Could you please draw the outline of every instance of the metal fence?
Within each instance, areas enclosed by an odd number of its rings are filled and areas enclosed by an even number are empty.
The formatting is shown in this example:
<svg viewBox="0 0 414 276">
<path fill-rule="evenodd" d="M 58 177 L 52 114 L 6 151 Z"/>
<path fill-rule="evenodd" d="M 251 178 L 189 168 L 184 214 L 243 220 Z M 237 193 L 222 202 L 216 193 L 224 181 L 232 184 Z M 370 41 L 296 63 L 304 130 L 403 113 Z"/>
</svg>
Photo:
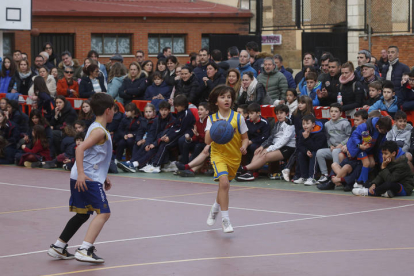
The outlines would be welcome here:
<svg viewBox="0 0 414 276">
<path fill-rule="evenodd" d="M 412 15 L 412 11 L 410 3 L 410 0 L 365 0 L 365 20 L 366 24 L 371 26 L 372 33 L 385 33 L 406 32 L 410 32 L 410 19 Z"/>
</svg>

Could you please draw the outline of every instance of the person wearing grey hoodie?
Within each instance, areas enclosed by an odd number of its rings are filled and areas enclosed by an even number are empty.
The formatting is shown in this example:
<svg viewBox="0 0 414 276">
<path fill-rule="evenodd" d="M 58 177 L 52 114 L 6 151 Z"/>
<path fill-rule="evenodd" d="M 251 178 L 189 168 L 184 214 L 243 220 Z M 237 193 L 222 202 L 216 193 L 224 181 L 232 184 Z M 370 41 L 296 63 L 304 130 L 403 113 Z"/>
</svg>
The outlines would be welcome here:
<svg viewBox="0 0 414 276">
<path fill-rule="evenodd" d="M 397 142 L 397 144 L 404 152 L 408 153 L 410 148 L 411 130 L 414 128 L 409 124 L 407 124 L 407 117 L 406 113 L 400 110 L 396 112 L 394 119 L 395 123 L 390 131 L 387 133 L 386 138 L 389 141 L 393 141 Z"/>
<path fill-rule="evenodd" d="M 322 174 L 320 179 L 317 181 L 320 183 L 325 183 L 329 180 L 328 175 L 328 171 L 326 163 L 326 159 L 333 160 L 334 163 L 340 164 L 339 155 L 341 153 L 342 149 L 347 143 L 352 131 L 351 123 L 346 119 L 341 117 L 342 109 L 340 103 L 333 103 L 330 107 L 330 114 L 331 120 L 325 123 L 325 131 L 327 138 L 328 148 L 320 149 L 317 151 L 316 158 L 320 169 Z"/>
</svg>

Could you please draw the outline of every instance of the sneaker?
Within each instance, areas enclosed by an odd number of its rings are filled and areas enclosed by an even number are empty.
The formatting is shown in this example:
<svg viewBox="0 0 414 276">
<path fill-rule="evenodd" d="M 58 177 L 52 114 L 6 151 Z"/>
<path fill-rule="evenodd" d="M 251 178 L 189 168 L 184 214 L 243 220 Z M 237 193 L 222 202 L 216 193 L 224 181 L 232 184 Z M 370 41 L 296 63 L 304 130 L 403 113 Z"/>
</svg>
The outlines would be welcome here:
<svg viewBox="0 0 414 276">
<path fill-rule="evenodd" d="M 312 186 L 318 184 L 318 183 L 315 179 L 311 178 L 308 178 L 304 183 L 305 186 Z"/>
<path fill-rule="evenodd" d="M 58 247 L 53 244 L 51 244 L 49 249 L 47 253 L 50 256 L 54 258 L 66 260 L 74 259 L 75 257 L 74 255 L 69 253 L 67 250 L 68 245 L 66 244 L 64 248 Z"/>
<path fill-rule="evenodd" d="M 245 173 L 240 175 L 236 177 L 236 181 L 253 181 L 255 178 L 252 173 L 248 172 Z"/>
<path fill-rule="evenodd" d="M 185 165 L 177 161 L 176 163 L 175 161 L 175 165 L 178 170 L 185 170 Z"/>
<path fill-rule="evenodd" d="M 364 188 L 363 184 L 361 183 L 355 182 L 353 186 L 353 188 Z"/>
<path fill-rule="evenodd" d="M 30 168 L 31 168 L 32 162 L 26 161 L 25 160 L 24 165 L 25 167 Z"/>
<path fill-rule="evenodd" d="M 177 175 L 181 176 L 182 177 L 194 177 L 195 175 L 194 171 L 188 170 L 179 170 L 178 172 L 177 170 Z"/>
<path fill-rule="evenodd" d="M 223 219 L 222 222 L 222 226 L 224 234 L 225 233 L 233 233 L 234 231 L 234 230 L 230 222 L 231 221 L 227 219 Z"/>
<path fill-rule="evenodd" d="M 393 198 L 394 197 L 394 193 L 390 190 L 387 191 L 383 194 L 380 196 L 387 198 Z"/>
<path fill-rule="evenodd" d="M 317 185 L 317 188 L 320 190 L 334 190 L 335 188 L 335 183 L 331 182 L 333 181 L 328 181 L 328 182 Z"/>
<path fill-rule="evenodd" d="M 42 162 L 36 161 L 38 162 L 32 162 L 31 167 L 34 168 L 42 168 Z"/>
<path fill-rule="evenodd" d="M 288 182 L 289 182 L 290 172 L 290 170 L 288 169 L 283 169 L 282 171 L 283 179 Z"/>
<path fill-rule="evenodd" d="M 213 207 L 212 205 L 207 221 L 207 225 L 212 226 L 214 225 L 219 211 L 217 211 L 215 212 Z"/>
<path fill-rule="evenodd" d="M 116 165 L 121 161 L 118 161 L 115 157 L 114 162 Z"/>
<path fill-rule="evenodd" d="M 135 173 L 136 171 L 135 167 L 133 165 L 130 161 L 125 161 L 127 162 L 118 162 L 117 165 L 118 168 L 125 172 Z"/>
<path fill-rule="evenodd" d="M 161 170 L 164 172 L 174 172 L 178 170 L 178 169 L 174 162 L 171 162 L 165 165 L 164 166 Z"/>
<path fill-rule="evenodd" d="M 67 171 L 70 171 L 71 170 L 68 166 L 67 164 L 63 164 L 62 168 Z"/>
<path fill-rule="evenodd" d="M 96 251 L 94 246 L 92 246 L 88 249 L 84 249 L 78 248 L 78 249 L 75 254 L 75 259 L 78 261 L 82 262 L 99 263 L 104 263 L 104 259 L 100 258 L 93 252 Z"/>
<path fill-rule="evenodd" d="M 353 194 L 357 196 L 368 196 L 369 189 L 367 188 L 354 188 L 352 191 Z"/>
<path fill-rule="evenodd" d="M 160 167 L 152 166 L 147 169 L 143 171 L 145 172 L 148 173 L 159 173 L 161 172 Z"/>
<path fill-rule="evenodd" d="M 353 188 L 353 187 L 349 185 L 346 185 L 343 187 L 343 191 L 346 192 L 351 192 Z"/>
<path fill-rule="evenodd" d="M 325 183 L 329 181 L 329 179 L 326 175 L 322 175 L 318 181 L 320 184 L 321 184 Z"/>
<path fill-rule="evenodd" d="M 242 165 L 240 165 L 236 173 L 236 176 L 242 175 L 243 174 L 247 172 L 247 171 L 244 170 Z"/>
<path fill-rule="evenodd" d="M 57 165 L 55 161 L 46 161 L 44 165 L 41 166 L 44 168 L 57 168 Z"/>
<path fill-rule="evenodd" d="M 148 164 L 147 165 L 143 167 L 140 169 L 138 170 L 144 172 L 145 172 L 145 170 L 149 169 L 149 168 L 153 166 L 149 164 Z"/>
<path fill-rule="evenodd" d="M 281 173 L 271 173 L 273 174 L 269 174 L 269 179 L 274 180 L 281 180 L 282 178 L 282 177 Z"/>
<path fill-rule="evenodd" d="M 306 179 L 302 178 L 298 178 L 298 179 L 293 181 L 293 183 L 298 184 L 304 184 L 306 181 Z"/>
</svg>

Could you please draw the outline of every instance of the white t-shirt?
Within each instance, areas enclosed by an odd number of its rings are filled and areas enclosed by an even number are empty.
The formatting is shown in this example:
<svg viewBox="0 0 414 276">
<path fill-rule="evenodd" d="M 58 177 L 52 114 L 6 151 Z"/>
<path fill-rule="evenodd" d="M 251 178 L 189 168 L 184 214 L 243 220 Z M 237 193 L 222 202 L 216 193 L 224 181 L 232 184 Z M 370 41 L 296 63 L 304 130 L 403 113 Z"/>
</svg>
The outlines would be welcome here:
<svg viewBox="0 0 414 276">
<path fill-rule="evenodd" d="M 239 134 L 243 134 L 247 132 L 248 130 L 248 128 L 244 118 L 241 114 L 240 116 L 240 129 L 241 133 Z M 206 131 L 210 130 L 211 126 L 212 126 L 212 123 L 209 115 L 205 130 Z M 218 111 L 219 119 L 223 119 L 226 120 L 230 117 L 223 117 Z M 234 115 L 235 116 L 237 116 L 238 115 L 236 111 Z"/>
</svg>

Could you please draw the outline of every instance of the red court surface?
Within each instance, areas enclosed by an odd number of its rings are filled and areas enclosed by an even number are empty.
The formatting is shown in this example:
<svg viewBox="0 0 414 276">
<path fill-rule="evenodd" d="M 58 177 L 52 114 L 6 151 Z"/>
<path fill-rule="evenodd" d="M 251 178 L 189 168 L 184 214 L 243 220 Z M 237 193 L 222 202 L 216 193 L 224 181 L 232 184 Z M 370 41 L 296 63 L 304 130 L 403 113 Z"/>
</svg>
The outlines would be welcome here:
<svg viewBox="0 0 414 276">
<path fill-rule="evenodd" d="M 293 191 L 268 188 L 238 186 L 234 182 L 230 192 L 230 217 L 235 230 L 234 234 L 223 234 L 219 220 L 214 227 L 206 226 L 206 219 L 217 190 L 217 185 L 180 181 L 171 174 L 171 180 L 110 176 L 114 188 L 107 193 L 112 214 L 96 242 L 97 254 L 105 259 L 105 265 L 93 265 L 72 260 L 66 261 L 52 259 L 46 253 L 50 244 L 55 242 L 67 221 L 73 214 L 68 212 L 69 186 L 69 172 L 2 166 L 0 170 L 1 179 L 0 208 L 0 261 L 1 275 L 193 275 L 201 276 L 234 275 L 412 275 L 414 267 L 413 209 L 414 201 L 410 200 L 376 198 L 324 193 Z M 69 243 L 71 254 L 81 244 L 88 225 L 84 225 Z"/>
</svg>

